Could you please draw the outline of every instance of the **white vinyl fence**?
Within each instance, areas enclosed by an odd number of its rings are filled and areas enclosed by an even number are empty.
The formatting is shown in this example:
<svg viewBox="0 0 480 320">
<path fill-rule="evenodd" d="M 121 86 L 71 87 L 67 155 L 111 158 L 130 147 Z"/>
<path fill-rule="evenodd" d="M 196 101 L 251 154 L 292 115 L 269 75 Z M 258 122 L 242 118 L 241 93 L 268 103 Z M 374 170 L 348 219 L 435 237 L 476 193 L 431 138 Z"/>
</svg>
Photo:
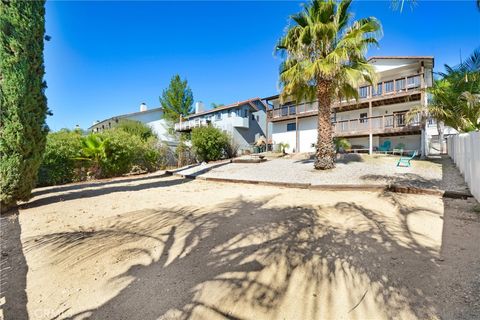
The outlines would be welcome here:
<svg viewBox="0 0 480 320">
<path fill-rule="evenodd" d="M 463 175 L 465 180 L 468 185 L 473 196 L 480 202 L 480 131 L 449 136 L 447 140 L 448 153 L 455 163 L 460 171 Z"/>
</svg>

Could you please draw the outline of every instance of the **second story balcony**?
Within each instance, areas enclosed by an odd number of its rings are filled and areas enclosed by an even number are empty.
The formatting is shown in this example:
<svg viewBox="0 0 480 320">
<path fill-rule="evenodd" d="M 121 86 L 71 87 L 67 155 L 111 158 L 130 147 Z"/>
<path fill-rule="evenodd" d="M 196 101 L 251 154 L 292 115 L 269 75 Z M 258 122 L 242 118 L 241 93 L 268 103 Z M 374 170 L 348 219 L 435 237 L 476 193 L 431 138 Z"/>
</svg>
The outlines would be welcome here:
<svg viewBox="0 0 480 320">
<path fill-rule="evenodd" d="M 347 110 L 365 108 L 371 102 L 373 106 L 387 105 L 396 103 L 400 103 L 408 101 L 420 100 L 420 92 L 425 87 L 420 74 L 401 77 L 395 79 L 382 81 L 375 86 L 363 86 L 358 89 L 358 100 L 353 99 L 337 101 L 332 105 L 332 109 L 339 108 L 342 110 Z M 315 115 L 319 112 L 317 102 L 310 102 L 312 103 L 286 104 L 268 111 L 268 120 L 274 122 Z"/>
<path fill-rule="evenodd" d="M 210 122 L 209 120 L 203 119 L 195 119 L 191 120 L 185 120 L 174 124 L 174 130 L 178 132 L 185 132 L 190 131 L 194 128 L 202 127 L 203 126 L 207 126 Z"/>
<path fill-rule="evenodd" d="M 211 124 L 223 130 L 228 130 L 229 127 L 242 128 L 249 128 L 249 117 L 242 117 L 235 114 L 232 114 L 224 118 L 216 119 L 197 118 L 190 120 L 186 119 L 174 125 L 174 130 L 178 132 L 187 132 L 193 129 Z"/>
</svg>

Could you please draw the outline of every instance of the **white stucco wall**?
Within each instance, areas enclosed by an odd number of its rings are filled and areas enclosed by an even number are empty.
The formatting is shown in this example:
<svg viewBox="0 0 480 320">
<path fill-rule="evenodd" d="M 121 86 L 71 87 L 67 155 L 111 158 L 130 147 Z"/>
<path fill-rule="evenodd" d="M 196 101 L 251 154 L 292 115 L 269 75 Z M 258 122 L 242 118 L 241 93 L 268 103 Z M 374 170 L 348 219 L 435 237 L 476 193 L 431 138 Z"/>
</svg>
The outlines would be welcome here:
<svg viewBox="0 0 480 320">
<path fill-rule="evenodd" d="M 272 141 L 274 145 L 282 143 L 287 143 L 290 147 L 286 148 L 286 152 L 291 153 L 295 149 L 296 143 L 296 132 L 294 131 L 287 131 L 287 124 L 292 122 L 285 121 L 283 122 L 278 122 L 272 123 Z M 294 120 L 293 123 L 295 122 Z"/>
<path fill-rule="evenodd" d="M 463 175 L 466 182 L 469 187 L 471 192 L 478 201 L 480 201 L 480 132 L 471 132 L 451 136 L 447 138 L 447 145 L 448 153 L 455 163 L 460 171 Z"/>
<path fill-rule="evenodd" d="M 315 147 L 312 147 L 312 144 L 316 144 L 317 140 L 317 117 L 310 117 L 306 118 L 299 119 L 299 152 L 315 152 Z"/>
<path fill-rule="evenodd" d="M 391 142 L 391 147 L 395 149 L 397 145 L 401 143 L 405 145 L 405 149 L 408 150 L 417 150 L 418 153 L 420 153 L 421 136 L 419 135 L 405 135 L 401 136 L 397 136 L 381 137 L 379 139 L 379 144 L 382 145 L 386 140 L 390 140 Z"/>
</svg>

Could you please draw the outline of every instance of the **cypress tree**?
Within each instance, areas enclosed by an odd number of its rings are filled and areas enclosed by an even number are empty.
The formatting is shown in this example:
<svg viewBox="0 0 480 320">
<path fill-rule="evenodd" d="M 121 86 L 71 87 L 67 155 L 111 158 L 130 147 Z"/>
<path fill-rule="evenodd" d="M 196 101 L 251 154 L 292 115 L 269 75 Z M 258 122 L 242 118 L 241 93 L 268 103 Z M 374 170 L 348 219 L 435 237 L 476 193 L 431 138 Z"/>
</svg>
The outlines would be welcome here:
<svg viewBox="0 0 480 320">
<path fill-rule="evenodd" d="M 29 199 L 37 178 L 37 174 L 45 146 L 48 129 L 45 121 L 48 111 L 45 93 L 46 84 L 43 79 L 45 73 L 43 55 L 45 27 L 45 1 L 13 1 L 0 0 L 0 157 L 0 192 L 1 208 L 3 212 L 15 205 L 17 201 L 25 201 Z"/>
</svg>

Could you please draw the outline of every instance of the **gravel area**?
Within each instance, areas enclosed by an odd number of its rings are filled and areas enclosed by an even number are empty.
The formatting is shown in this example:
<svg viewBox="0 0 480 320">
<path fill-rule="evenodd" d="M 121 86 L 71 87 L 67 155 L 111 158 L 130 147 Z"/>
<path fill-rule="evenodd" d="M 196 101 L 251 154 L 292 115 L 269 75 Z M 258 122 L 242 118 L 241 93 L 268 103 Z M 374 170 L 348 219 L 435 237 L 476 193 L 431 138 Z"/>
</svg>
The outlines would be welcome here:
<svg viewBox="0 0 480 320">
<path fill-rule="evenodd" d="M 425 160 L 412 160 L 412 167 L 396 167 L 399 156 L 346 154 L 339 157 L 335 170 L 321 171 L 313 169 L 313 159 L 277 158 L 261 163 L 250 164 L 240 163 L 223 163 L 205 164 L 179 171 L 178 173 L 189 175 L 219 178 L 275 182 L 298 183 L 309 183 L 313 185 L 332 185 L 336 184 L 357 185 L 365 184 L 380 185 L 392 183 L 404 186 L 427 188 L 464 192 L 468 190 L 462 176 L 448 157 Z"/>
</svg>

